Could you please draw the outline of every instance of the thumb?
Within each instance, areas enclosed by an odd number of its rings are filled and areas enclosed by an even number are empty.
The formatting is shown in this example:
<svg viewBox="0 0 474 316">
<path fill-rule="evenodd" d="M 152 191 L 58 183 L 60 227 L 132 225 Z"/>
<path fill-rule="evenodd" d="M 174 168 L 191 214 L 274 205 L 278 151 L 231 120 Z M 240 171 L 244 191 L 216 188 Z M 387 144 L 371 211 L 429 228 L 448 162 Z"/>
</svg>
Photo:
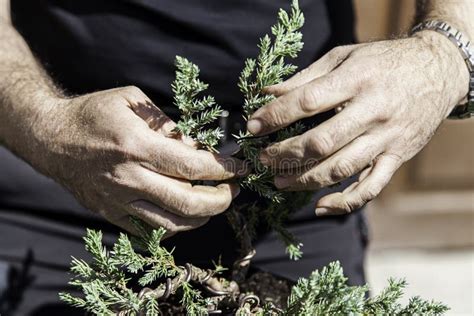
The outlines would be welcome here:
<svg viewBox="0 0 474 316">
<path fill-rule="evenodd" d="M 131 107 L 135 114 L 145 121 L 151 129 L 169 137 L 176 125 L 176 123 L 169 118 L 165 113 L 149 100 L 131 103 Z"/>
<path fill-rule="evenodd" d="M 131 103 L 131 107 L 135 114 L 145 121 L 151 129 L 167 137 L 176 139 L 180 140 L 184 143 L 195 148 L 199 148 L 198 143 L 191 138 L 180 134 L 173 131 L 177 124 L 172 120 L 160 109 L 156 105 L 147 99 L 146 101 Z"/>
</svg>

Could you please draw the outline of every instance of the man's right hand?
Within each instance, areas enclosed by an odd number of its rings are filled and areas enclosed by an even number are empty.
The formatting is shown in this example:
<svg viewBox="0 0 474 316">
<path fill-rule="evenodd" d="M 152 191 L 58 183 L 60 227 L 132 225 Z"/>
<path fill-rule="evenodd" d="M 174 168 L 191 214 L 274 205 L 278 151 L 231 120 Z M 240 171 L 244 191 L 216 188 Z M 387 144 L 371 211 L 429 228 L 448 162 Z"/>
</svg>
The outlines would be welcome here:
<svg viewBox="0 0 474 316">
<path fill-rule="evenodd" d="M 175 124 L 136 87 L 127 87 L 95 93 L 50 104 L 36 119 L 33 134 L 38 152 L 31 159 L 34 166 L 69 189 L 81 203 L 90 209 L 99 213 L 109 221 L 129 231 L 135 232 L 129 220 L 129 215 L 136 216 L 154 227 L 165 227 L 170 234 L 196 228 L 206 223 L 210 217 L 226 210 L 239 191 L 238 185 L 223 183 L 216 186 L 206 185 L 192 185 L 191 180 L 227 180 L 244 173 L 244 166 L 241 161 L 231 158 L 224 158 L 203 150 L 197 150 L 190 139 L 177 139 L 171 132 Z"/>
</svg>

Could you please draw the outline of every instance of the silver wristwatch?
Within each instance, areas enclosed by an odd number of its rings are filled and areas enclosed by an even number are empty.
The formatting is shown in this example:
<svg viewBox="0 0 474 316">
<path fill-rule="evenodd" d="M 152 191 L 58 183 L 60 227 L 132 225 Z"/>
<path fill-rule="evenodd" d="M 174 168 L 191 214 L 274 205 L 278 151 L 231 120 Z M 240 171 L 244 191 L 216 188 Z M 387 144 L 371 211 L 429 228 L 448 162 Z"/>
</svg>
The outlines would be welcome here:
<svg viewBox="0 0 474 316">
<path fill-rule="evenodd" d="M 432 30 L 444 35 L 457 46 L 468 68 L 470 76 L 469 85 L 468 99 L 467 103 L 459 105 L 453 110 L 448 118 L 459 119 L 474 117 L 474 52 L 470 42 L 462 33 L 450 25 L 444 22 L 433 20 L 418 23 L 412 30 L 412 34 L 424 30 Z"/>
</svg>

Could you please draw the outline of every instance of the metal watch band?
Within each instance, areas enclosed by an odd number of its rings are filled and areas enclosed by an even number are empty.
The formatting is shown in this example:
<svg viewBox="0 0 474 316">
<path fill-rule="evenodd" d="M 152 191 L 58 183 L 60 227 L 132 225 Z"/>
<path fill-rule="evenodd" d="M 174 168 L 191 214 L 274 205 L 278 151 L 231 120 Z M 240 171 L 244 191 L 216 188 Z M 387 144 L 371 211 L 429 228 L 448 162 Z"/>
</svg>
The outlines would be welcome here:
<svg viewBox="0 0 474 316">
<path fill-rule="evenodd" d="M 469 83 L 469 90 L 467 98 L 468 99 L 467 103 L 458 106 L 453 110 L 448 118 L 459 119 L 474 117 L 474 52 L 470 42 L 461 32 L 445 22 L 434 20 L 430 20 L 417 24 L 412 30 L 412 34 L 424 30 L 432 30 L 444 35 L 453 43 L 457 46 L 468 68 L 470 76 Z"/>
</svg>

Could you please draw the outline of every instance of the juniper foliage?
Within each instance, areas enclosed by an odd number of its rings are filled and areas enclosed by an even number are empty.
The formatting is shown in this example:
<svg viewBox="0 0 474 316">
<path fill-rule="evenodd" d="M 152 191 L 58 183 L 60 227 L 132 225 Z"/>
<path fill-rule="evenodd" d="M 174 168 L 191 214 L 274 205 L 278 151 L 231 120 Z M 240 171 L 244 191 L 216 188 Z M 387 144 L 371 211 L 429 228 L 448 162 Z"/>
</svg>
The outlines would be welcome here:
<svg viewBox="0 0 474 316">
<path fill-rule="evenodd" d="M 333 262 L 320 271 L 316 270 L 307 278 L 302 278 L 298 282 L 292 289 L 290 297 L 288 299 L 288 307 L 281 315 L 289 316 L 298 315 L 306 316 L 321 315 L 396 315 L 441 315 L 450 309 L 445 305 L 438 302 L 424 300 L 417 296 L 410 299 L 408 305 L 404 306 L 398 301 L 403 297 L 403 292 L 407 284 L 405 280 L 401 280 L 389 279 L 388 286 L 379 294 L 371 298 L 365 298 L 369 288 L 368 286 L 351 286 L 347 285 L 347 278 L 343 275 L 343 270 L 339 262 Z"/>
<path fill-rule="evenodd" d="M 274 95 L 264 94 L 263 88 L 282 82 L 285 77 L 294 73 L 298 67 L 286 62 L 286 57 L 295 58 L 303 47 L 302 34 L 299 30 L 304 25 L 304 16 L 299 7 L 298 0 L 293 0 L 290 14 L 281 8 L 278 14 L 278 22 L 271 28 L 274 39 L 267 34 L 260 39 L 259 54 L 256 59 L 249 58 L 245 62 L 244 68 L 240 76 L 238 85 L 244 96 L 243 110 L 246 121 L 257 110 L 274 99 Z M 246 177 L 242 182 L 243 185 L 275 203 L 280 203 L 283 197 L 273 186 L 273 174 L 270 168 L 262 165 L 258 158 L 260 150 L 270 143 L 270 137 L 255 138 L 246 131 L 241 131 L 238 140 L 245 157 L 255 166 L 255 172 Z M 298 130 L 286 129 L 281 132 L 281 136 L 288 138 L 295 135 Z"/>
<path fill-rule="evenodd" d="M 284 78 L 294 73 L 298 67 L 287 62 L 287 58 L 296 58 L 303 47 L 301 28 L 304 24 L 304 16 L 299 7 L 298 1 L 294 0 L 291 4 L 291 9 L 290 13 L 280 8 L 277 22 L 271 29 L 271 36 L 267 34 L 259 40 L 259 53 L 256 59 L 249 58 L 245 62 L 244 68 L 240 76 L 238 85 L 244 96 L 243 105 L 244 119 L 248 119 L 252 113 L 274 99 L 274 96 L 264 93 L 263 88 L 282 82 Z M 244 157 L 251 164 L 253 171 L 239 182 L 241 186 L 256 193 L 264 199 L 256 207 L 250 208 L 244 217 L 244 221 L 257 223 L 254 218 L 259 217 L 258 222 L 266 224 L 279 235 L 286 247 L 286 251 L 291 259 L 297 260 L 302 256 L 301 243 L 285 228 L 284 224 L 292 211 L 297 209 L 308 202 L 311 194 L 306 192 L 292 193 L 283 193 L 278 191 L 273 184 L 275 173 L 272 169 L 261 164 L 258 158 L 260 150 L 270 144 L 271 141 L 279 141 L 302 133 L 306 128 L 303 124 L 297 123 L 292 126 L 278 132 L 273 139 L 269 137 L 254 138 L 247 131 L 241 131 L 237 139 Z M 178 132 L 194 139 L 203 147 L 216 153 L 216 148 L 223 133 L 219 128 L 211 129 L 207 128 L 209 124 L 215 122 L 223 111 L 216 103 L 212 96 L 199 97 L 200 93 L 207 89 L 208 85 L 199 79 L 199 67 L 185 58 L 177 56 L 176 61 L 176 78 L 172 85 L 174 96 L 174 102 L 181 112 L 181 118 L 174 129 Z M 248 235 L 255 235 L 253 225 L 244 225 Z M 290 197 L 293 203 L 284 203 Z M 250 249 L 242 249 L 245 254 Z"/>
<path fill-rule="evenodd" d="M 73 258 L 71 270 L 75 277 L 69 283 L 83 292 L 84 297 L 76 297 L 68 293 L 59 293 L 62 301 L 96 315 L 143 315 L 154 316 L 163 314 L 163 306 L 168 304 L 162 298 L 164 294 L 163 285 L 159 282 L 164 278 L 173 278 L 180 281 L 175 283 L 179 290 L 173 291 L 186 311 L 186 315 L 206 315 L 211 300 L 184 278 L 177 277 L 183 273 L 183 268 L 176 265 L 172 253 L 159 244 L 165 233 L 165 229 L 151 231 L 137 241 L 136 236 L 131 239 L 122 233 L 110 251 L 102 245 L 102 233 L 88 229 L 85 239 L 86 249 L 93 257 L 92 263 Z M 333 262 L 320 271 L 316 270 L 307 278 L 301 278 L 292 289 L 285 309 L 277 309 L 268 302 L 256 307 L 243 306 L 235 311 L 235 315 L 258 316 L 280 316 L 349 315 L 441 315 L 448 310 L 446 306 L 437 302 L 424 300 L 417 296 L 410 299 L 405 307 L 399 301 L 403 295 L 403 291 L 407 284 L 404 280 L 389 279 L 389 285 L 379 294 L 371 298 L 366 297 L 368 286 L 349 286 L 339 262 Z M 154 284 L 158 290 L 146 292 L 142 295 L 133 289 L 134 281 L 137 277 L 141 286 Z M 133 249 L 137 249 L 146 244 L 146 253 L 138 253 Z M 217 265 L 215 272 L 220 272 L 224 269 Z"/>
<path fill-rule="evenodd" d="M 280 9 L 277 22 L 271 29 L 272 36 L 266 35 L 260 39 L 258 57 L 254 59 L 250 58 L 246 60 L 244 68 L 240 76 L 238 85 L 244 97 L 243 111 L 246 121 L 258 109 L 276 98 L 264 92 L 265 87 L 281 83 L 284 78 L 294 73 L 298 67 L 287 62 L 287 58 L 296 58 L 303 47 L 303 36 L 300 30 L 304 24 L 304 16 L 299 7 L 298 0 L 292 0 L 290 13 Z M 273 141 L 280 141 L 302 133 L 308 128 L 302 124 L 298 123 L 280 131 L 275 135 L 256 138 L 246 131 L 241 131 L 237 138 L 245 158 L 254 166 L 253 171 L 240 182 L 242 186 L 256 192 L 269 202 L 259 203 L 258 213 L 269 227 L 277 233 L 286 246 L 286 251 L 291 259 L 298 260 L 302 254 L 301 248 L 302 244 L 283 226 L 291 212 L 305 205 L 309 200 L 311 193 L 304 192 L 292 193 L 284 193 L 277 190 L 273 183 L 275 172 L 269 167 L 262 164 L 259 159 L 260 150 L 268 145 Z M 293 203 L 284 203 L 290 197 Z"/>
<path fill-rule="evenodd" d="M 160 242 L 165 234 L 165 229 L 152 230 L 139 220 L 131 218 L 141 237 L 129 237 L 123 232 L 110 250 L 103 246 L 101 232 L 88 230 L 85 239 L 86 249 L 93 257 L 92 263 L 72 258 L 71 271 L 74 276 L 70 283 L 84 294 L 81 298 L 67 293 L 60 293 L 60 298 L 67 303 L 96 315 L 161 315 L 169 297 L 176 297 L 188 315 L 206 315 L 210 307 L 226 302 L 233 306 L 236 315 L 270 315 L 274 316 L 295 315 L 325 315 L 329 314 L 374 315 L 382 314 L 405 315 L 440 315 L 448 309 L 443 304 L 423 300 L 418 297 L 411 298 L 407 306 L 403 306 L 398 302 L 407 283 L 402 280 L 389 280 L 389 286 L 377 296 L 367 299 L 368 286 L 349 286 L 339 263 L 335 262 L 320 271 L 315 271 L 307 278 L 302 278 L 292 289 L 286 309 L 275 308 L 271 303 L 254 304 L 238 304 L 235 292 L 229 291 L 219 295 L 200 291 L 195 285 L 206 288 L 212 285 L 227 289 L 232 288 L 232 282 L 214 277 L 225 269 L 217 265 L 214 271 L 203 270 L 191 265 L 184 267 L 176 265 L 172 252 L 161 246 Z M 241 186 L 257 193 L 264 200 L 246 205 L 237 205 L 229 212 L 238 224 L 233 226 L 240 238 L 245 235 L 250 239 L 255 236 L 255 228 L 260 223 L 265 223 L 280 236 L 291 259 L 298 259 L 302 256 L 301 243 L 283 226 L 291 212 L 307 203 L 311 193 L 279 193 L 273 185 L 274 170 L 259 163 L 259 151 L 274 141 L 280 141 L 302 133 L 309 127 L 297 123 L 270 136 L 254 137 L 246 132 L 240 132 L 237 139 L 244 156 L 253 165 L 253 171 L 240 182 Z M 244 96 L 243 107 L 244 118 L 248 119 L 255 111 L 273 100 L 275 96 L 264 94 L 264 88 L 278 83 L 296 71 L 296 66 L 287 62 L 287 58 L 295 58 L 303 46 L 301 28 L 305 21 L 297 0 L 292 0 L 290 13 L 280 9 L 277 22 L 271 29 L 272 36 L 266 35 L 260 39 L 258 57 L 246 59 L 238 85 Z M 212 96 L 200 96 L 209 86 L 199 79 L 199 67 L 179 55 L 176 59 L 176 78 L 172 85 L 175 104 L 182 114 L 174 131 L 192 138 L 205 149 L 214 152 L 223 133 L 220 129 L 209 127 L 222 115 L 222 110 Z M 246 240 L 247 248 L 252 241 Z M 141 290 L 135 291 L 137 284 Z"/>
<path fill-rule="evenodd" d="M 59 293 L 60 299 L 72 306 L 80 308 L 95 315 L 116 315 L 119 311 L 126 315 L 139 315 L 143 313 L 150 316 L 161 315 L 158 299 L 155 295 L 141 295 L 133 290 L 135 279 L 143 287 L 155 283 L 164 278 L 173 278 L 183 273 L 183 268 L 176 265 L 172 253 L 159 244 L 165 233 L 165 229 L 152 230 L 139 238 L 135 237 L 131 240 L 126 234 L 121 233 L 112 250 L 108 250 L 102 243 L 102 232 L 88 229 L 84 238 L 86 251 L 92 256 L 92 263 L 88 263 L 83 260 L 72 258 L 71 272 L 74 276 L 69 284 L 77 288 L 83 293 L 85 297 L 76 297 L 68 293 Z M 189 282 L 183 281 L 179 285 L 182 295 L 182 304 L 190 315 L 207 315 L 207 302 L 202 297 L 200 291 L 196 290 Z M 134 249 L 143 249 L 145 253 L 137 253 Z M 143 227 L 138 221 L 134 220 L 134 224 Z M 141 248 L 145 245 L 146 249 Z M 137 243 L 132 242 L 134 239 Z"/>
<path fill-rule="evenodd" d="M 199 79 L 199 75 L 200 71 L 199 67 L 183 57 L 177 56 L 175 60 L 176 72 L 176 78 L 172 84 L 172 88 L 174 95 L 174 103 L 181 112 L 181 118 L 176 124 L 175 131 L 194 139 L 203 147 L 210 151 L 215 152 L 218 144 L 223 135 L 221 128 L 208 128 L 209 125 L 217 120 L 222 115 L 222 108 L 216 104 L 214 97 L 210 96 L 198 97 L 198 95 L 207 89 L 208 85 Z"/>
</svg>

